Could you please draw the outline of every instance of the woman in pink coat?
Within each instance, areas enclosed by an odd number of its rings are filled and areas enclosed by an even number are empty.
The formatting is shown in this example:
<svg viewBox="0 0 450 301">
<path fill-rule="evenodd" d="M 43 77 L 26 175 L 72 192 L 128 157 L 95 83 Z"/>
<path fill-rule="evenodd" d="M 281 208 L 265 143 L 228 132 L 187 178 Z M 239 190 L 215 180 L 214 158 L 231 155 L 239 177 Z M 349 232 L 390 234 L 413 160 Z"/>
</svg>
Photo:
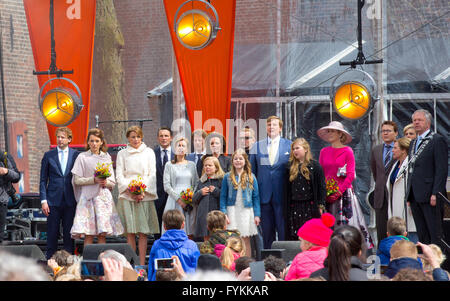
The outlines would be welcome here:
<svg viewBox="0 0 450 301">
<path fill-rule="evenodd" d="M 368 250 L 374 246 L 366 224 L 359 201 L 353 189 L 352 183 L 356 176 L 355 171 L 355 159 L 353 151 L 351 147 L 346 145 L 352 141 L 351 136 L 340 122 L 336 121 L 331 121 L 329 125 L 321 128 L 317 131 L 318 136 L 323 140 L 331 144 L 320 151 L 319 162 L 321 164 L 327 184 L 326 210 L 335 216 L 337 226 L 349 224 L 356 227 L 363 233 Z M 328 185 L 334 182 L 334 185 Z"/>
<path fill-rule="evenodd" d="M 308 278 L 310 274 L 324 267 L 324 261 L 328 255 L 328 247 L 331 236 L 333 232 L 330 228 L 334 225 L 335 220 L 334 216 L 328 213 L 324 213 L 320 218 L 315 218 L 308 221 L 299 229 L 297 234 L 299 238 L 300 242 L 301 253 L 297 254 L 293 261 L 285 278 L 285 280 L 291 280 L 304 278 Z"/>
</svg>

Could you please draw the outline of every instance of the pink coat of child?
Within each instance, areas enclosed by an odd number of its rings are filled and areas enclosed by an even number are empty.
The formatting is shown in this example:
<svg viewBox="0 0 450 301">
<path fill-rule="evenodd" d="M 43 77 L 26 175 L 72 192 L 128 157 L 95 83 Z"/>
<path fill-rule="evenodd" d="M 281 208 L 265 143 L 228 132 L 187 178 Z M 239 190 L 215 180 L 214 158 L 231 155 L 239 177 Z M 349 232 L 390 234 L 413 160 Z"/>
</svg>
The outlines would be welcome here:
<svg viewBox="0 0 450 301">
<path fill-rule="evenodd" d="M 304 278 L 308 278 L 310 274 L 324 267 L 323 263 L 328 254 L 328 246 L 333 231 L 330 229 L 334 224 L 335 220 L 334 216 L 328 213 L 324 213 L 321 217 L 309 220 L 300 228 L 297 234 L 301 242 L 300 246 L 302 250 L 294 259 L 284 280 L 291 280 Z"/>
</svg>

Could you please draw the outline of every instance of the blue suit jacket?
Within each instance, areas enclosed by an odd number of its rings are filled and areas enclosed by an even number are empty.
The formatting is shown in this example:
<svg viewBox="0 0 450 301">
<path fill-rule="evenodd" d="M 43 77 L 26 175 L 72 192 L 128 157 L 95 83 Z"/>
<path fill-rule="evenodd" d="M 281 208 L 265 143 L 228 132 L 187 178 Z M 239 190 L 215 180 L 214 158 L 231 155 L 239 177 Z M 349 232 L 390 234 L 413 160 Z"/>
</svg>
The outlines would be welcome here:
<svg viewBox="0 0 450 301">
<path fill-rule="evenodd" d="M 158 201 L 163 201 L 165 202 L 167 198 L 167 193 L 164 191 L 163 180 L 164 169 L 162 165 L 161 158 L 161 150 L 159 145 L 158 145 L 153 148 L 155 154 L 156 164 L 156 171 L 157 185 L 157 189 Z M 168 154 L 168 161 L 173 160 L 175 156 L 173 152 L 171 150 L 170 155 L 170 157 Z"/>
<path fill-rule="evenodd" d="M 273 165 L 270 165 L 268 154 L 268 139 L 266 139 L 256 142 L 252 147 L 249 153 L 250 155 L 250 162 L 252 166 L 252 172 L 256 175 L 258 183 L 261 204 L 268 204 L 273 196 L 274 202 L 281 205 L 284 201 L 285 197 L 285 188 L 288 175 L 288 163 L 292 141 L 284 138 L 280 138 L 279 146 L 275 161 Z"/>
<path fill-rule="evenodd" d="M 47 200 L 48 206 L 62 206 L 62 200 L 65 200 L 66 205 L 71 206 L 76 206 L 76 202 L 72 185 L 72 175 L 71 171 L 75 161 L 79 153 L 76 149 L 69 148 L 69 151 L 66 169 L 63 175 L 59 161 L 57 148 L 56 148 L 45 153 L 41 162 L 40 181 L 40 200 Z"/>
<path fill-rule="evenodd" d="M 198 176 L 200 177 L 202 172 L 202 162 L 200 157 L 200 160 L 197 161 L 196 166 Z M 195 161 L 196 153 L 190 153 L 186 155 L 186 159 L 195 163 Z"/>
</svg>

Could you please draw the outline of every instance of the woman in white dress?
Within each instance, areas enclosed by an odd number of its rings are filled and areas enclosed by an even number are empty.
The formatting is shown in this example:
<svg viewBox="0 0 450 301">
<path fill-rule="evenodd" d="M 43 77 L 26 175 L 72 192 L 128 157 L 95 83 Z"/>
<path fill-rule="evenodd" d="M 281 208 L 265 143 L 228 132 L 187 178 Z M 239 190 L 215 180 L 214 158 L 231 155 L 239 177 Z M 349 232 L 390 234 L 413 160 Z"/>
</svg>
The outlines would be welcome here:
<svg viewBox="0 0 450 301">
<path fill-rule="evenodd" d="M 393 159 L 398 161 L 393 166 L 388 176 L 386 185 L 388 192 L 388 217 L 390 218 L 394 216 L 400 217 L 407 221 L 407 228 L 408 236 L 412 241 L 417 242 L 417 231 L 410 206 L 407 203 L 407 214 L 405 218 L 405 181 L 407 181 L 408 152 L 411 139 L 404 137 L 395 141 L 394 146 L 392 151 Z"/>
<path fill-rule="evenodd" d="M 230 172 L 226 173 L 222 182 L 220 201 L 220 210 L 226 214 L 229 220 L 228 229 L 238 230 L 245 244 L 246 256 L 251 257 L 251 250 L 250 237 L 258 234 L 257 227 L 260 222 L 260 202 L 258 185 L 256 177 L 251 171 L 251 166 L 247 155 L 243 149 L 238 149 L 233 154 L 231 160 L 232 166 Z"/>
<path fill-rule="evenodd" d="M 88 131 L 87 140 L 87 150 L 79 155 L 76 160 L 72 169 L 73 177 L 72 182 L 77 205 L 74 221 L 71 231 L 72 237 L 77 238 L 84 237 L 84 245 L 92 244 L 95 236 L 97 236 L 98 242 L 102 244 L 106 243 L 106 236 L 117 236 L 123 234 L 123 228 L 112 197 L 111 191 L 115 184 L 115 180 L 111 157 L 107 152 L 107 147 L 103 131 L 99 129 L 95 128 Z M 95 176 L 96 168 L 98 163 L 110 164 L 109 170 L 110 176 L 106 178 Z"/>
<path fill-rule="evenodd" d="M 168 193 L 168 197 L 164 211 L 165 212 L 173 209 L 177 209 L 184 213 L 185 217 L 185 231 L 187 235 L 192 237 L 194 233 L 195 219 L 196 210 L 195 206 L 187 206 L 180 197 L 181 192 L 186 190 L 189 188 L 193 193 L 195 190 L 199 179 L 197 172 L 195 163 L 186 159 L 186 154 L 188 150 L 188 141 L 184 136 L 175 141 L 175 158 L 164 166 L 163 183 L 165 192 Z M 164 227 L 162 224 L 162 235 L 164 232 Z"/>
<path fill-rule="evenodd" d="M 116 163 L 116 177 L 119 194 L 117 206 L 117 210 L 123 224 L 127 238 L 127 242 L 136 252 L 136 237 L 138 234 L 138 245 L 140 265 L 145 265 L 145 258 L 147 251 L 147 235 L 152 234 L 159 233 L 158 219 L 154 201 L 157 197 L 156 188 L 156 164 L 154 151 L 143 142 L 143 134 L 142 129 L 138 126 L 132 126 L 127 129 L 126 136 L 129 142 L 126 148 L 118 152 Z M 129 184 L 134 180 L 139 180 L 140 176 L 142 183 L 146 185 L 145 191 L 140 194 L 132 194 L 128 188 Z"/>
</svg>

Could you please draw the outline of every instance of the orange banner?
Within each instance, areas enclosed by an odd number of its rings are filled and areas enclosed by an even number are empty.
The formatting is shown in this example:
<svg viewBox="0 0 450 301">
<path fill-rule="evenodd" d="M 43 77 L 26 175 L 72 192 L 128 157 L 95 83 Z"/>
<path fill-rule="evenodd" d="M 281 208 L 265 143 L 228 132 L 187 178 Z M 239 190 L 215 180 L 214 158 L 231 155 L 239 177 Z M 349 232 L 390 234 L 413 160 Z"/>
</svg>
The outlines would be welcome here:
<svg viewBox="0 0 450 301">
<path fill-rule="evenodd" d="M 89 111 L 94 39 L 96 4 L 96 0 L 54 0 L 54 34 L 56 57 L 56 68 L 66 71 L 73 70 L 73 74 L 63 76 L 74 81 L 81 91 L 84 107 L 75 121 L 68 126 L 73 132 L 73 144 L 84 144 L 89 126 Z M 34 58 L 36 71 L 48 71 L 51 61 L 51 40 L 50 17 L 50 0 L 23 0 Z M 48 132 L 51 144 L 56 144 L 55 132 L 57 128 L 47 123 Z M 57 75 L 37 75 L 40 88 L 50 79 Z"/>
<path fill-rule="evenodd" d="M 184 47 L 178 39 L 174 30 L 175 15 L 178 9 L 187 0 L 164 0 L 165 10 L 176 58 L 190 123 L 193 130 L 201 127 L 209 132 L 214 130 L 227 136 L 226 121 L 230 116 L 233 53 L 235 16 L 235 0 L 212 0 L 208 2 L 216 9 L 219 18 L 219 24 L 220 28 L 214 41 L 203 49 L 195 50 Z M 183 7 L 183 10 L 179 12 L 177 19 L 185 11 L 191 9 L 202 10 L 207 6 L 199 1 L 192 1 Z"/>
</svg>

